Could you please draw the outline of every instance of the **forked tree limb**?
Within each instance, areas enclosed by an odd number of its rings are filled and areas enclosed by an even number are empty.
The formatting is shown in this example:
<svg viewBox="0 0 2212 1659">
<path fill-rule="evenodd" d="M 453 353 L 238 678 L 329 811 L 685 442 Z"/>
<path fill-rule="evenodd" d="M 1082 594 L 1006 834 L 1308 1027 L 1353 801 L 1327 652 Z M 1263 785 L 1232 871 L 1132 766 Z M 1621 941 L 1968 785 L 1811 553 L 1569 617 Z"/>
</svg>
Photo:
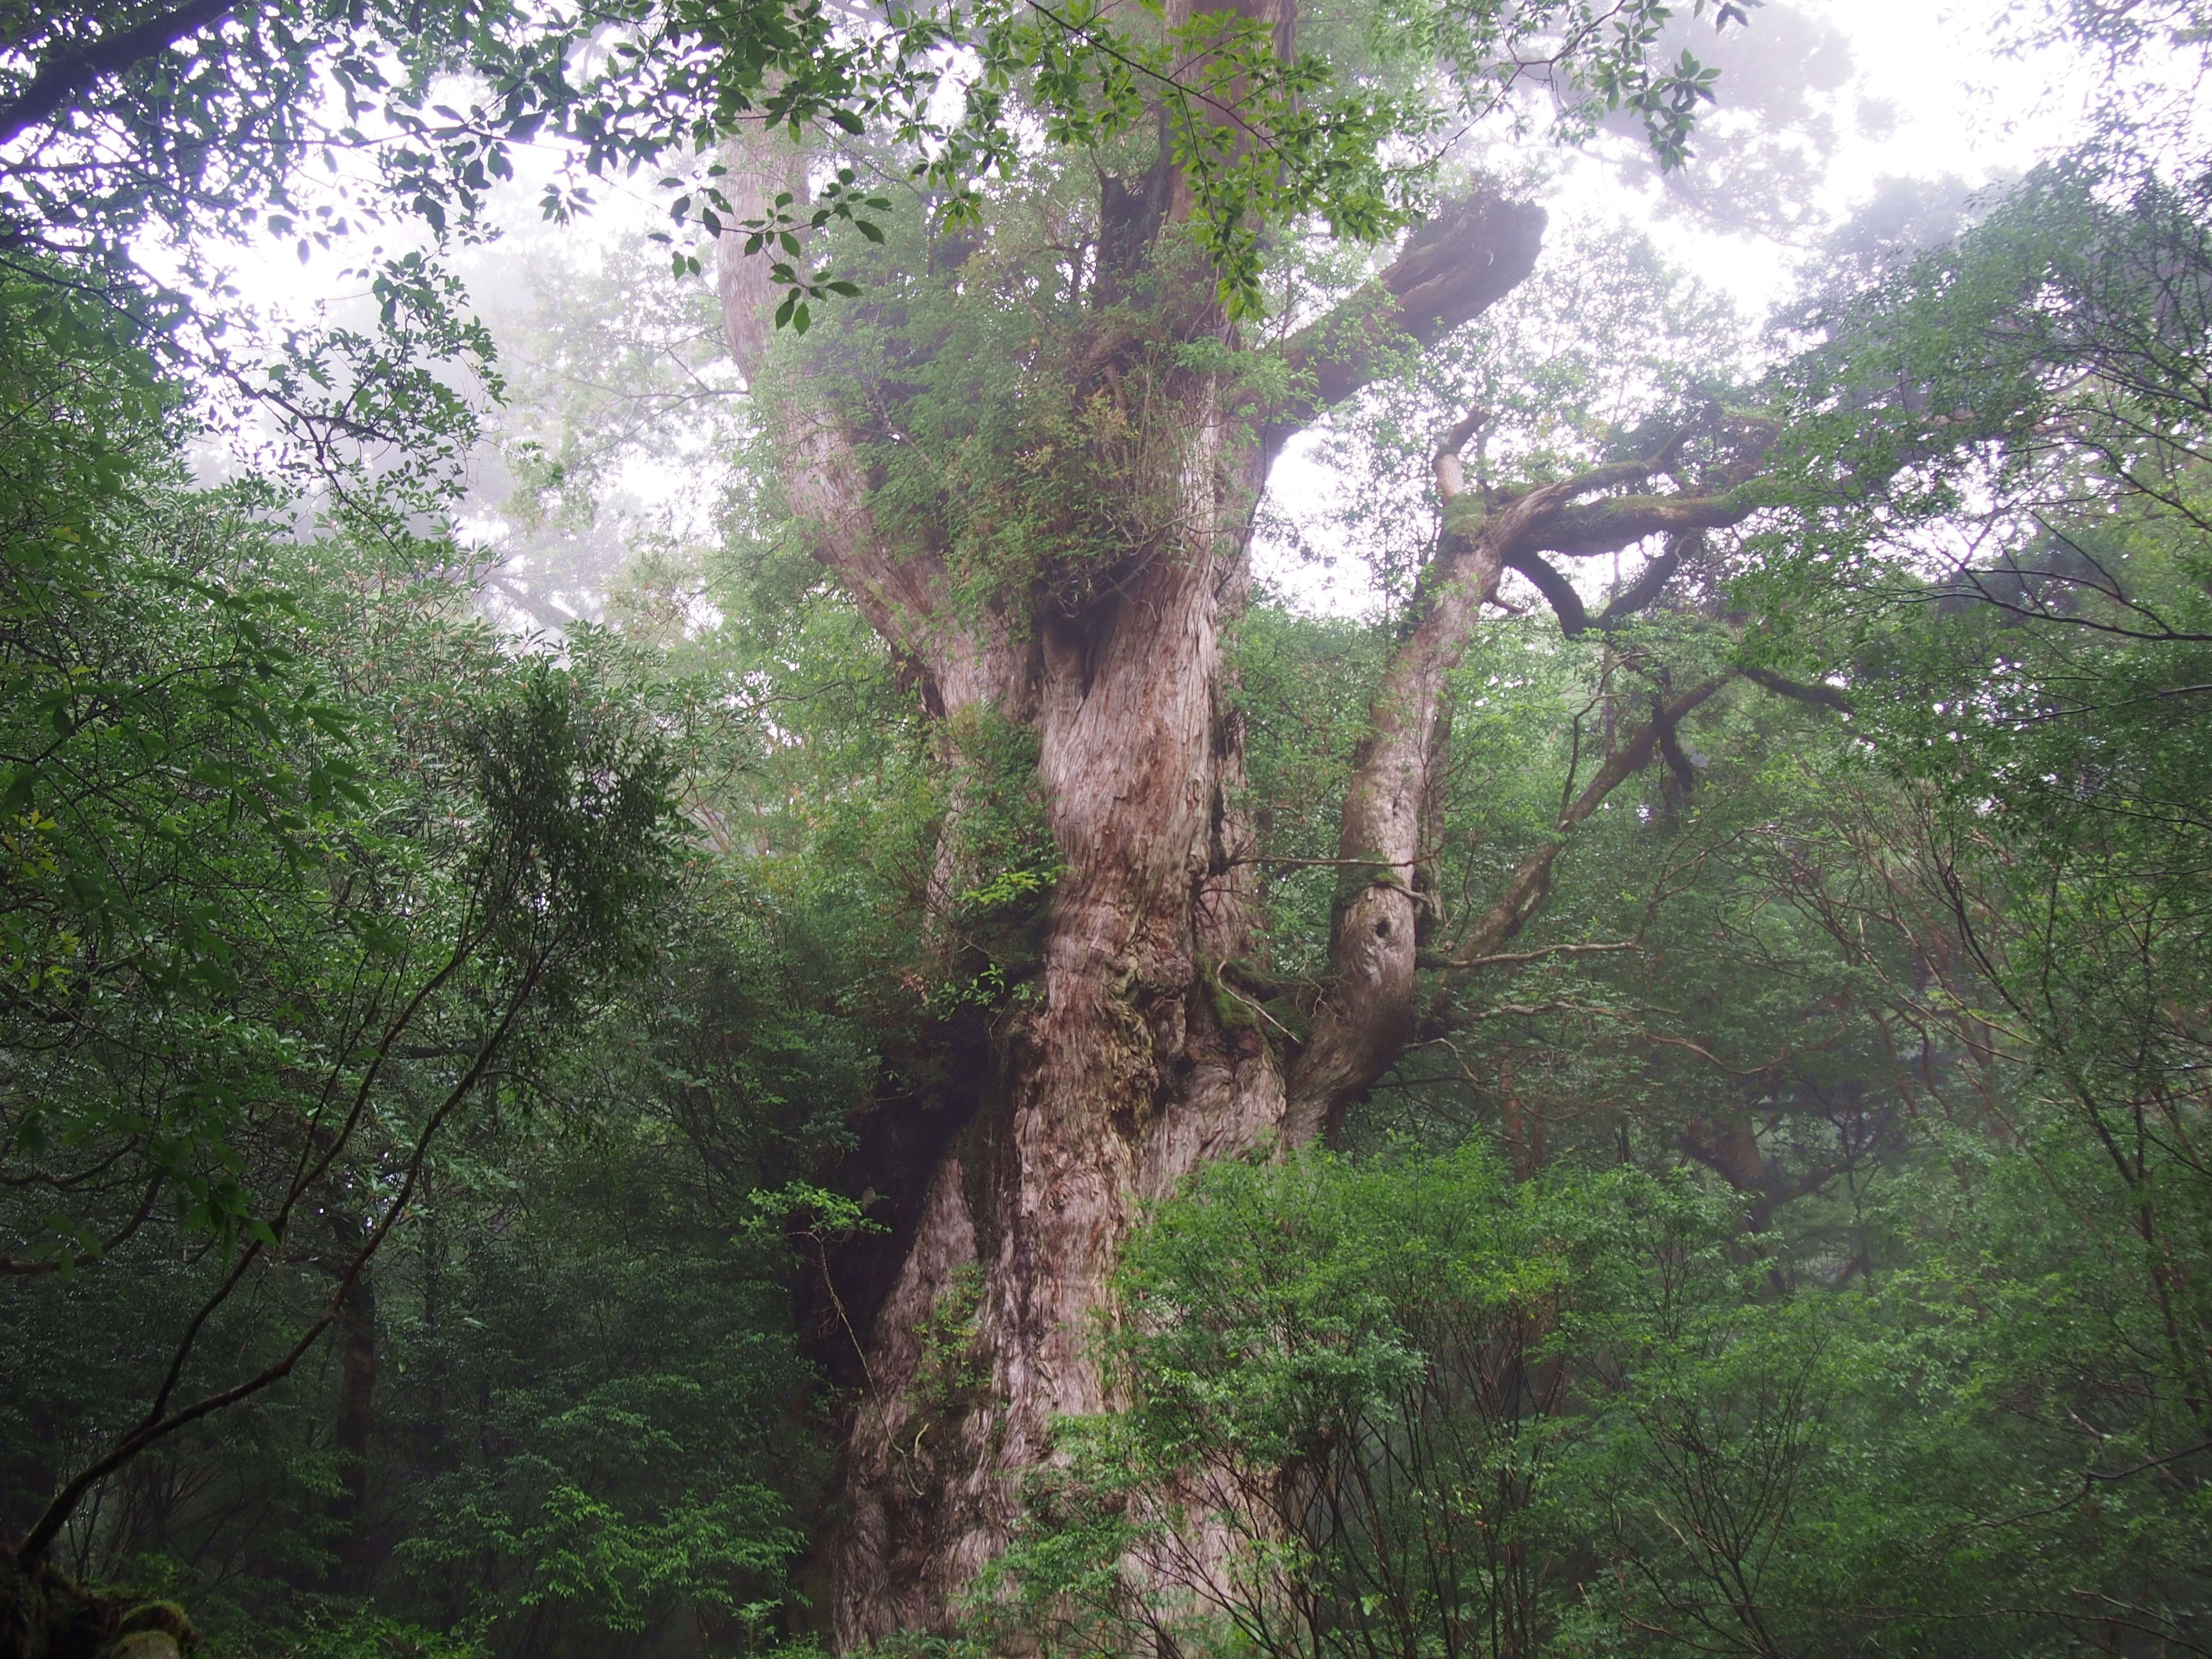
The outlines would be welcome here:
<svg viewBox="0 0 2212 1659">
<path fill-rule="evenodd" d="M 498 1023 L 479 1046 L 474 1058 L 428 1119 L 412 1149 L 399 1189 L 343 1272 L 322 1310 L 277 1360 L 250 1377 L 172 1410 L 167 1404 L 191 1342 L 212 1307 L 204 1309 L 182 1344 L 148 1416 L 63 1487 L 11 1553 L 25 1565 L 42 1560 L 80 1503 L 98 1484 L 161 1439 L 203 1419 L 251 1397 L 286 1379 L 341 1315 L 349 1296 L 410 1204 L 428 1153 L 446 1121 L 485 1078 L 532 997 L 551 951 L 545 950 L 518 983 Z M 261 1247 L 256 1240 L 226 1280 L 220 1295 L 227 1297 Z M 392 1041 L 389 1035 L 375 1059 L 380 1062 Z M 330 1167 L 327 1156 L 317 1170 Z"/>
<path fill-rule="evenodd" d="M 1553 609 L 1563 635 L 1575 639 L 1588 630 L 1592 623 L 1580 594 L 1565 575 L 1536 552 L 1516 554 L 1507 560 L 1508 567 L 1528 580 Z"/>
<path fill-rule="evenodd" d="M 282 1240 L 295 1209 L 310 1191 L 319 1186 L 350 1141 L 363 1118 L 381 1071 L 394 1055 L 400 1038 L 431 998 L 465 968 L 483 942 L 473 905 L 460 941 L 437 970 L 425 980 L 391 1019 L 363 1071 L 345 1118 L 317 1158 L 312 1156 L 312 1142 L 303 1146 L 299 1166 L 283 1201 L 270 1221 L 270 1237 Z M 246 1243 L 232 1269 L 190 1322 L 173 1352 L 171 1364 L 140 1425 L 142 1431 L 161 1423 L 204 1326 L 219 1307 L 229 1297 L 263 1250 L 264 1240 L 253 1239 Z M 326 1103 L 344 1061 L 343 1055 L 334 1060 L 317 1109 Z"/>
<path fill-rule="evenodd" d="M 1414 1030 L 1417 898 L 1405 876 L 1434 838 L 1429 824 L 1449 744 L 1447 688 L 1506 568 L 1527 574 L 1552 605 L 1571 637 L 1591 625 L 1585 605 L 1546 552 L 1582 556 L 1622 550 L 1657 533 L 1667 545 L 1601 614 L 1608 626 L 1653 604 L 1706 531 L 1739 524 L 1757 505 L 1748 489 L 1774 436 L 1764 424 L 1744 425 L 1725 464 L 1706 471 L 1707 488 L 1652 491 L 1652 480 L 1678 477 L 1685 448 L 1705 422 L 1680 427 L 1650 451 L 1515 492 L 1471 489 L 1462 453 L 1487 417 L 1476 410 L 1444 436 L 1432 465 L 1445 522 L 1437 555 L 1425 579 L 1417 619 L 1387 666 L 1346 792 L 1339 855 L 1346 868 L 1376 872 L 1340 888 L 1332 927 L 1328 981 L 1289 1081 L 1292 1137 L 1328 1133 L 1350 1102 L 1389 1071 Z M 1543 903 L 1559 846 L 1621 782 L 1661 756 L 1684 778 L 1691 769 L 1674 735 L 1677 724 L 1733 678 L 1724 673 L 1658 703 L 1650 721 L 1606 758 L 1577 796 L 1565 803 L 1547 841 L 1524 858 L 1490 908 L 1449 954 L 1461 963 L 1493 958 Z M 1793 688 L 1806 701 L 1826 701 L 1808 688 Z"/>
<path fill-rule="evenodd" d="M 1602 631 L 1611 629 L 1648 609 L 1661 595 L 1690 550 L 1702 545 L 1703 532 L 1685 532 L 1669 536 L 1662 550 L 1650 559 L 1635 578 L 1613 597 L 1596 616 L 1591 617 L 1574 585 L 1539 552 L 1519 553 L 1509 559 L 1508 567 L 1527 578 L 1551 605 L 1565 637 L 1577 638 L 1594 627 Z"/>
<path fill-rule="evenodd" d="M 1316 1012 L 1311 1036 L 1291 1078 L 1290 1133 L 1295 1140 L 1334 1133 L 1346 1108 L 1395 1065 L 1418 1024 L 1413 975 L 1419 961 L 1413 938 L 1412 895 L 1395 908 L 1387 902 L 1393 888 L 1375 883 L 1341 908 L 1333 949 L 1331 986 Z M 1453 948 L 1427 1014 L 1433 1019 L 1445 1013 L 1452 988 L 1474 970 L 1516 962 L 1501 949 L 1526 925 L 1549 894 L 1553 864 L 1572 830 L 1595 813 L 1613 791 L 1651 761 L 1667 732 L 1729 682 L 1726 674 L 1713 677 L 1668 702 L 1602 764 L 1555 819 L 1551 835 L 1522 860 L 1498 897 Z M 1352 963 L 1357 979 L 1336 972 L 1340 959 Z M 1524 961 L 1547 952 L 1516 953 Z"/>
<path fill-rule="evenodd" d="M 1607 629 L 1642 611 L 1656 602 L 1688 555 L 1704 546 L 1703 531 L 1682 532 L 1668 538 L 1661 553 L 1648 561 L 1644 569 L 1611 600 L 1594 621 L 1600 629 Z"/>
<path fill-rule="evenodd" d="M 1440 983 L 1427 1011 L 1428 1021 L 1450 1024 L 1449 995 L 1474 971 L 1493 966 L 1517 966 L 1553 955 L 1596 955 L 1641 948 L 1635 942 L 1557 945 L 1516 953 L 1501 951 L 1533 918 L 1548 895 L 1554 862 L 1572 829 L 1592 815 L 1619 785 L 1648 764 L 1672 739 L 1683 718 L 1739 677 L 1770 690 L 1848 713 L 1849 701 L 1831 687 L 1804 687 L 1759 670 L 1742 670 L 1710 678 L 1667 702 L 1604 764 L 1555 819 L 1553 836 L 1522 858 L 1491 907 L 1470 927 L 1447 956 L 1430 956 L 1422 965 L 1443 969 Z M 1654 1038 L 1694 1049 L 1685 1039 Z M 1784 1054 L 1761 1069 L 1770 1069 L 1788 1056 Z"/>
<path fill-rule="evenodd" d="M 1427 345 L 1495 303 L 1530 274 L 1540 247 L 1546 216 L 1542 210 L 1484 190 L 1446 205 L 1411 236 L 1388 267 L 1334 310 L 1278 347 L 1295 390 L 1260 414 L 1264 465 L 1291 434 L 1388 370 L 1405 348 Z M 921 550 L 886 549 L 872 517 L 868 482 L 853 438 L 823 397 L 806 393 L 803 383 L 781 389 L 771 435 L 781 455 L 781 477 L 795 518 L 806 526 L 813 556 L 842 578 L 871 627 L 926 671 L 925 691 L 947 707 L 979 703 L 1010 691 L 1008 641 L 981 636 L 953 615 L 950 577 L 941 561 Z M 777 131 L 749 125 L 728 143 L 723 188 L 733 210 L 720 235 L 719 282 L 725 327 L 736 363 L 750 384 L 769 369 L 774 312 L 782 295 L 762 257 L 745 255 L 744 221 L 765 219 L 777 195 L 805 191 L 803 155 Z"/>
<path fill-rule="evenodd" d="M 1659 745 L 1662 735 L 1727 684 L 1729 675 L 1712 677 L 1659 707 L 1653 717 L 1611 754 L 1554 821 L 1551 836 L 1523 858 L 1496 901 L 1460 939 L 1451 956 L 1472 967 L 1497 954 L 1527 924 L 1548 894 L 1553 866 L 1570 832 L 1595 812 L 1614 789 L 1648 764 Z"/>
</svg>

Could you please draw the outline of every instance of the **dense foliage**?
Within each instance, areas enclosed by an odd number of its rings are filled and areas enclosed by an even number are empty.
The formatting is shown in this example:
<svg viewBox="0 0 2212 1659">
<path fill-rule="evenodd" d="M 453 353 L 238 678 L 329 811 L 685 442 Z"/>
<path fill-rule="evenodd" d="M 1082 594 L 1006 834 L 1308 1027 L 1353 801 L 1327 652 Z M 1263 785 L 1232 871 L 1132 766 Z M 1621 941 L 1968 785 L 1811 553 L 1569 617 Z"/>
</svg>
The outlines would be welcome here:
<svg viewBox="0 0 2212 1659">
<path fill-rule="evenodd" d="M 2103 150 L 2037 172 L 1966 234 L 1786 319 L 1794 356 L 1769 386 L 1778 436 L 1723 582 L 1746 672 L 1795 689 L 1795 709 L 1707 702 L 1640 800 L 1575 830 L 1574 866 L 1531 930 L 1515 988 L 1444 1012 L 1352 1135 L 1362 1155 L 1224 1169 L 1169 1204 L 1127 1261 L 1119 1326 L 1102 1334 L 1129 1409 L 1071 1427 L 1069 1467 L 1038 1479 L 1028 1533 L 1006 1564 L 1017 1615 L 1073 1651 L 1224 1645 L 1273 1653 L 2199 1651 L 2205 1576 L 2207 1189 L 2202 1139 L 2206 826 L 2203 816 L 2204 202 L 2201 180 Z M 1504 720 L 1462 810 L 1474 857 L 1511 863 L 1513 777 L 1575 775 L 1554 745 L 1638 695 L 1622 684 L 1698 661 L 1695 612 L 1616 630 L 1582 659 L 1501 639 L 1469 669 L 1460 716 Z M 1310 676 L 1346 660 L 1337 629 L 1267 622 L 1255 643 L 1271 744 L 1253 782 L 1288 805 L 1345 706 Z M 1350 511 L 1389 522 L 1377 495 Z"/>
<path fill-rule="evenodd" d="M 808 1647 L 841 1432 L 870 1379 L 866 1325 L 894 1273 L 877 1180 L 945 1138 L 937 1114 L 1039 1000 L 1039 927 L 1068 870 L 1043 814 L 1035 735 L 988 710 L 935 718 L 915 672 L 812 559 L 787 462 L 727 378 L 697 252 L 626 243 L 599 270 L 482 260 L 507 357 L 430 253 L 378 256 L 374 327 L 228 337 L 192 288 L 246 229 L 339 240 L 349 212 L 472 235 L 514 144 L 562 133 L 586 171 L 669 167 L 679 229 L 730 216 L 708 147 L 743 114 L 838 136 L 811 201 L 781 203 L 719 256 L 769 260 L 830 405 L 900 408 L 862 458 L 886 524 L 957 541 L 949 570 L 971 611 L 1013 590 L 1087 603 L 1149 525 L 1157 454 L 1097 489 L 1120 407 L 1091 394 L 1085 252 L 1063 239 L 1105 186 L 1086 158 L 1162 144 L 1202 197 L 1188 268 L 1214 332 L 1129 350 L 1128 383 L 1170 376 L 1333 285 L 1435 199 L 1441 172 L 1401 161 L 1452 122 L 1631 124 L 1674 163 L 1711 80 L 1656 7 L 1376 5 L 1285 63 L 1250 19 L 991 7 L 856 19 L 818 6 L 392 7 L 0 7 L 0 1536 L 19 1565 L 183 1601 L 212 1653 L 571 1659 Z M 1261 520 L 1289 548 L 1362 563 L 1376 603 L 1355 617 L 1256 592 L 1231 632 L 1259 946 L 1206 969 L 1212 1018 L 1257 1054 L 1308 1041 L 1349 899 L 1338 817 L 1391 657 L 1435 604 L 1441 546 L 1526 492 L 1651 453 L 1717 506 L 1599 580 L 1527 561 L 1449 678 L 1452 755 L 1419 864 L 1419 1018 L 1333 1141 L 1218 1163 L 1152 1208 L 1091 1340 L 1117 1408 L 1066 1423 L 963 1629 L 915 1643 L 1061 1652 L 1388 1656 L 2203 1653 L 2212 1588 L 2212 190 L 2185 121 L 2105 106 L 2094 139 L 1908 241 L 1847 226 L 1763 338 L 1626 232 L 1564 232 L 1528 284 L 1338 410 L 1320 448 L 1352 483 L 1328 521 Z M 922 1321 L 906 1464 L 988 1384 L 972 1273 Z M 2130 67 L 2204 38 L 2189 18 L 2086 7 L 2050 26 Z M 276 465 L 208 485 L 195 451 L 251 417 L 287 436 Z M 706 476 L 684 514 L 616 501 L 636 471 Z M 512 398 L 493 466 L 468 377 Z M 1469 489 L 1446 501 L 1435 450 L 1460 425 Z M 506 533 L 490 554 L 452 531 L 456 509 Z M 957 245 L 961 285 L 921 282 Z"/>
</svg>

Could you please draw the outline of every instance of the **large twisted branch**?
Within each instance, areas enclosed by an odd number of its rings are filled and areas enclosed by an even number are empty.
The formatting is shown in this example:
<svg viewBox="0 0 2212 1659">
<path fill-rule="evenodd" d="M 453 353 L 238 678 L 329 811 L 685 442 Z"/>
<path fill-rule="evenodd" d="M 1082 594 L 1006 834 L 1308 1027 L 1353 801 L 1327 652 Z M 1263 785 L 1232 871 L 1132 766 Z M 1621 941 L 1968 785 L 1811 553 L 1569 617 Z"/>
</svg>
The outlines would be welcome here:
<svg viewBox="0 0 2212 1659">
<path fill-rule="evenodd" d="M 1327 315 L 1288 337 L 1279 349 L 1291 374 L 1292 392 L 1270 410 L 1263 424 L 1265 453 L 1270 460 L 1294 434 L 1386 372 L 1407 345 L 1427 346 L 1496 303 L 1530 275 L 1541 246 L 1547 216 L 1540 208 L 1480 191 L 1443 207 L 1411 236 L 1389 265 Z"/>
<path fill-rule="evenodd" d="M 1588 613 L 1575 589 L 1542 556 L 1618 550 L 1654 533 L 1668 533 L 1668 548 L 1601 615 L 1610 623 L 1655 600 L 1690 548 L 1706 530 L 1741 522 L 1754 505 L 1742 485 L 1765 444 L 1756 437 L 1725 471 L 1719 491 L 1614 494 L 1676 471 L 1689 431 L 1674 434 L 1652 452 L 1515 493 L 1487 493 L 1469 488 L 1462 452 L 1486 416 L 1476 410 L 1445 437 L 1433 464 L 1446 528 L 1424 586 L 1425 609 L 1394 655 L 1370 713 L 1370 734 L 1356 755 L 1345 801 L 1338 863 L 1358 882 L 1340 894 L 1332 927 L 1329 981 L 1290 1079 L 1289 1133 L 1300 1137 L 1330 1132 L 1348 1104 L 1392 1066 L 1414 1029 L 1415 925 L 1419 907 L 1412 877 L 1433 836 L 1434 785 L 1447 762 L 1446 683 L 1467 651 L 1481 611 L 1508 568 L 1527 573 L 1558 610 L 1566 633 L 1588 628 Z M 1559 847 L 1620 783 L 1673 747 L 1675 725 L 1729 682 L 1723 674 L 1657 706 L 1650 722 L 1607 757 L 1451 954 L 1462 963 L 1493 957 L 1545 901 Z"/>
</svg>

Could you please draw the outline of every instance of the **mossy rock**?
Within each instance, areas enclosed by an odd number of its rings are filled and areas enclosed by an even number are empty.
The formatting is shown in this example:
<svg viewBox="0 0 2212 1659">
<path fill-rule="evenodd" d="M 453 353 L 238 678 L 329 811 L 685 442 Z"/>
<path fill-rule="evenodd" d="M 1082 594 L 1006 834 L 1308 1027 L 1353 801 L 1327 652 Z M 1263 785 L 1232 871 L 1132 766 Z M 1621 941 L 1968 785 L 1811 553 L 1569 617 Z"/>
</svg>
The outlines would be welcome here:
<svg viewBox="0 0 2212 1659">
<path fill-rule="evenodd" d="M 178 1638 L 164 1629 L 149 1628 L 125 1633 L 103 1650 L 101 1659 L 182 1659 L 182 1648 Z"/>
<path fill-rule="evenodd" d="M 198 1636 L 184 1610 L 173 1602 L 144 1600 L 142 1594 L 96 1589 L 76 1582 L 44 1565 L 27 1569 L 0 1555 L 0 1659 L 184 1659 L 198 1647 Z"/>
<path fill-rule="evenodd" d="M 142 1602 L 124 1614 L 119 1623 L 117 1639 L 106 1651 L 106 1659 L 177 1659 L 193 1652 L 198 1644 L 198 1633 L 183 1608 L 174 1601 L 157 1601 Z"/>
</svg>

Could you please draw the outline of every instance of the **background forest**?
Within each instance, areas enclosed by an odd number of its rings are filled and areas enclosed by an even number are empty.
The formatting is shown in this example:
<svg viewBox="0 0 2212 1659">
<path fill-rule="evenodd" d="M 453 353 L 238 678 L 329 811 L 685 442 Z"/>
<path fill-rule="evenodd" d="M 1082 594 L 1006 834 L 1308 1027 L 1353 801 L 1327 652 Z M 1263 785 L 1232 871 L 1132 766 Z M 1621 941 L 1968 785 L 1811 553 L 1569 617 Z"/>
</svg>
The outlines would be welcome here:
<svg viewBox="0 0 2212 1659">
<path fill-rule="evenodd" d="M 2212 21 L 2185 0 L 1993 14 L 2007 43 L 2096 63 L 2102 93 L 2002 186 L 1899 181 L 1838 215 L 1813 205 L 1806 19 L 1778 6 L 1358 4 L 1290 25 L 1264 8 L 838 12 L 811 5 L 0 4 L 0 1656 L 89 1656 L 156 1626 L 217 1659 L 586 1659 L 838 1650 L 1455 1659 L 1466 1656 L 2201 1653 L 2212 1636 L 2212 163 L 2198 102 Z M 1231 893 L 1249 920 L 1188 945 L 1182 982 L 1124 940 L 1106 1000 L 1164 1078 L 1233 1072 L 1280 1120 L 1122 1187 L 1094 1298 L 1068 1320 L 1089 1404 L 1023 1418 L 1007 1377 L 1050 1365 L 1000 1258 L 929 1255 L 936 1217 L 996 1123 L 1031 1122 L 1091 867 L 1051 699 L 959 689 L 994 651 L 1094 676 L 1187 511 L 1194 471 L 1210 483 L 1216 793 L 1191 893 Z M 1790 291 L 1753 319 L 1620 215 L 1534 214 L 1570 150 L 1621 199 L 1791 228 Z M 315 317 L 269 322 L 237 276 L 266 238 L 352 261 Z M 1150 410 L 1153 409 L 1331 468 L 1333 494 L 1161 453 Z M 1484 214 L 1498 279 L 1425 324 L 1402 271 Z M 580 237 L 593 192 L 642 167 L 665 228 Z M 1183 1109 L 1124 1066 L 1098 1121 Z M 861 479 L 883 562 L 837 542 Z M 1358 605 L 1324 602 L 1319 563 L 1358 571 Z M 1367 307 L 1350 349 L 1319 345 L 1339 303 Z M 520 200 L 547 228 L 492 240 Z"/>
</svg>

